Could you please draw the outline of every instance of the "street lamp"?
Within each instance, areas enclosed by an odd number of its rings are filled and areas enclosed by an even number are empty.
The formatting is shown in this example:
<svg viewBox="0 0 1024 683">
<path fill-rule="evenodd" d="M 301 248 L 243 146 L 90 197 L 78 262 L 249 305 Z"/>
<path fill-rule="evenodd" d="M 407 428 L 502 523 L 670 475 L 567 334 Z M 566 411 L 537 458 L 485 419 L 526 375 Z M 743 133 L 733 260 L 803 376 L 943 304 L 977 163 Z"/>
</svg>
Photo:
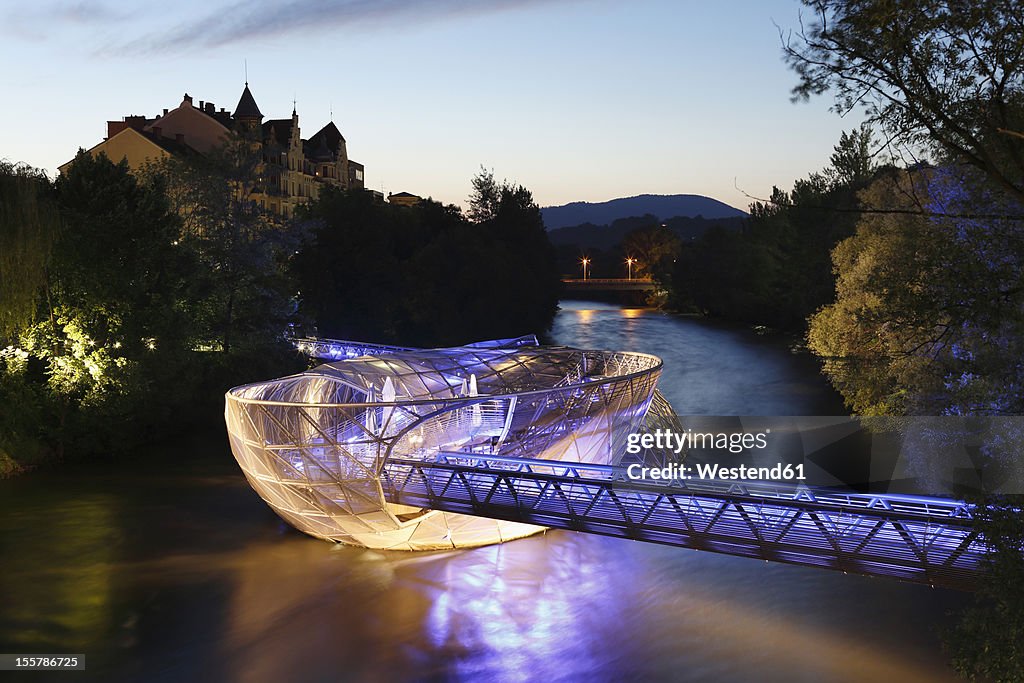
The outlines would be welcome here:
<svg viewBox="0 0 1024 683">
<path fill-rule="evenodd" d="M 637 260 L 631 257 L 626 258 L 626 262 L 628 269 L 628 279 L 631 280 L 632 278 L 632 266 Z"/>
<path fill-rule="evenodd" d="M 583 269 L 583 279 L 587 281 L 587 267 L 590 262 L 589 258 L 583 257 L 581 261 Z"/>
</svg>

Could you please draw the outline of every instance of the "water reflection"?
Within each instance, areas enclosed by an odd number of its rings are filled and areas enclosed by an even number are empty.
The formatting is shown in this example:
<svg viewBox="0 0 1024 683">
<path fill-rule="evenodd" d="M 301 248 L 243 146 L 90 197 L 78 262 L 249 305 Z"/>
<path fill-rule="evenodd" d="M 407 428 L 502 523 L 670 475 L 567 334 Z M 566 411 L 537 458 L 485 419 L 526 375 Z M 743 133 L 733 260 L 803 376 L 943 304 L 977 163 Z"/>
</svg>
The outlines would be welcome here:
<svg viewBox="0 0 1024 683">
<path fill-rule="evenodd" d="M 21 651 L 39 641 L 59 642 L 76 651 L 97 640 L 109 628 L 112 586 L 111 565 L 112 549 L 117 540 L 117 502 L 109 496 L 87 494 L 65 497 L 58 494 L 28 501 L 14 509 L 5 509 L 0 522 L 0 535 L 3 561 L 0 565 L 0 596 L 5 622 L 11 624 L 9 647 L 2 652 Z M 77 558 L 84 555 L 93 559 L 87 566 L 79 566 Z"/>
<path fill-rule="evenodd" d="M 954 681 L 933 629 L 964 596 L 918 586 L 570 532 L 555 532 L 499 546 L 435 554 L 388 553 L 332 545 L 291 532 L 250 490 L 234 464 L 222 434 L 181 441 L 146 461 L 46 474 L 0 484 L 0 651 L 86 651 L 89 670 L 75 680 L 120 681 L 571 681 L 665 680 L 704 681 Z M 649 350 L 666 358 L 665 388 L 680 405 L 725 413 L 748 413 L 751 406 L 800 413 L 831 395 L 818 376 L 799 371 L 786 349 L 743 334 L 649 312 L 593 307 L 559 313 L 556 340 L 577 346 Z"/>
<path fill-rule="evenodd" d="M 665 364 L 660 387 L 679 413 L 694 415 L 846 415 L 841 399 L 819 374 L 816 361 L 809 356 L 790 354 L 786 340 L 755 336 L 744 328 L 683 318 L 648 309 L 625 309 L 609 304 L 585 301 L 563 301 L 552 331 L 552 337 L 560 343 L 585 348 L 610 348 L 651 353 L 662 358 Z"/>
</svg>

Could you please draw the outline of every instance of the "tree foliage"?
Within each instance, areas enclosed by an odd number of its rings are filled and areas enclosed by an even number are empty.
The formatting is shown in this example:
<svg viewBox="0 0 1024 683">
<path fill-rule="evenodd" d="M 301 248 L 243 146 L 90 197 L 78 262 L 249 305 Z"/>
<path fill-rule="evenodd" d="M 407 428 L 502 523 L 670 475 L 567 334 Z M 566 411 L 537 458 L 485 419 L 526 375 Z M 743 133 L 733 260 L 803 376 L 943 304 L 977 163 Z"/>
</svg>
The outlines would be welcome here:
<svg viewBox="0 0 1024 683">
<path fill-rule="evenodd" d="M 844 130 L 830 157 L 830 167 L 826 169 L 825 174 L 831 189 L 853 186 L 859 186 L 870 180 L 877 167 L 873 145 L 873 133 L 870 125 L 863 125 L 847 133 Z"/>
<path fill-rule="evenodd" d="M 649 226 L 635 229 L 627 234 L 622 243 L 622 251 L 626 253 L 628 258 L 636 259 L 633 269 L 633 277 L 651 277 L 663 284 L 670 284 L 675 260 L 679 253 L 681 243 L 675 233 L 663 224 L 659 222 Z"/>
<path fill-rule="evenodd" d="M 861 128 L 842 135 L 831 157 L 831 166 L 796 182 L 789 193 L 774 187 L 770 201 L 753 203 L 745 226 L 739 231 L 712 229 L 696 240 L 685 243 L 676 264 L 674 279 L 677 307 L 694 308 L 706 314 L 781 329 L 803 331 L 806 318 L 834 298 L 834 282 L 830 253 L 837 243 L 852 234 L 858 217 L 857 191 L 879 170 L 871 154 L 871 131 Z"/>
<path fill-rule="evenodd" d="M 1024 355 L 1024 293 L 1019 282 L 1024 260 L 1024 238 L 1019 221 L 952 218 L 972 207 L 987 206 L 988 212 L 1013 214 L 1018 209 L 984 193 L 983 179 L 967 168 L 949 168 L 891 172 L 860 194 L 866 207 L 927 207 L 929 215 L 865 213 L 857 226 L 856 234 L 840 243 L 832 252 L 837 276 L 836 302 L 821 309 L 811 320 L 808 338 L 810 348 L 825 359 L 825 369 L 855 412 L 863 414 L 1010 414 L 1024 412 L 1024 374 L 1017 360 Z"/>
<path fill-rule="evenodd" d="M 793 92 L 799 98 L 834 91 L 836 109 L 844 112 L 862 104 L 894 145 L 935 152 L 940 168 L 897 173 L 876 182 L 862 197 L 877 212 L 865 213 L 854 234 L 833 252 L 837 276 L 837 300 L 814 315 L 808 336 L 811 348 L 826 358 L 826 370 L 855 412 L 870 413 L 1020 414 L 1024 409 L 1024 287 L 1020 286 L 1024 255 L 1024 34 L 1020 4 L 1014 0 L 973 3 L 956 0 L 802 0 L 814 15 L 795 40 L 784 40 L 785 55 L 801 80 Z M 979 525 L 992 550 L 992 574 L 984 581 L 977 605 L 966 612 L 952 642 L 955 666 L 963 674 L 1004 682 L 1024 679 L 1024 558 L 1024 519 L 1018 501 L 1013 505 L 987 502 L 979 508 Z"/>
<path fill-rule="evenodd" d="M 470 198 L 470 221 L 483 233 L 482 252 L 475 265 L 490 263 L 492 283 L 481 277 L 475 285 L 483 284 L 493 306 L 487 312 L 481 311 L 480 320 L 496 317 L 495 311 L 501 311 L 522 330 L 529 325 L 527 332 L 541 332 L 549 328 L 557 310 L 561 286 L 555 251 L 548 238 L 540 209 L 528 188 L 505 181 L 497 185 L 498 202 L 496 210 L 484 211 Z M 493 185 L 493 175 L 482 172 L 472 180 L 474 187 L 482 183 Z M 494 328 L 516 329 L 507 322 Z M 467 280 L 467 287 L 473 287 L 472 280 Z"/>
<path fill-rule="evenodd" d="M 493 170 L 489 170 L 481 166 L 479 173 L 472 178 L 471 183 L 472 190 L 469 200 L 467 216 L 470 221 L 476 223 L 482 223 L 494 219 L 497 215 L 501 204 L 503 187 L 494 178 Z"/>
<path fill-rule="evenodd" d="M 181 304 L 190 260 L 173 245 L 180 228 L 179 218 L 170 211 L 161 184 L 136 179 L 124 163 L 114 164 L 104 156 L 93 157 L 83 152 L 49 191 L 61 225 L 38 286 L 44 293 L 34 322 L 20 325 L 8 348 L 6 367 L 0 367 L 0 396 L 17 401 L 6 413 L 16 415 L 15 424 L 0 424 L 0 445 L 17 444 L 17 451 L 46 449 L 60 456 L 71 443 L 80 451 L 105 451 L 139 437 L 174 402 L 175 394 L 168 390 L 166 404 L 153 403 L 144 411 L 138 405 L 155 387 L 185 386 L 179 373 L 182 355 L 188 347 L 190 325 Z M 31 198 L 36 189 L 23 191 Z"/>
<path fill-rule="evenodd" d="M 34 322 L 39 298 L 44 291 L 52 246 L 58 232 L 59 220 L 50 182 L 41 171 L 23 165 L 17 166 L 0 160 L 0 341 L 11 338 L 20 330 Z"/>
<path fill-rule="evenodd" d="M 961 675 L 973 680 L 978 676 L 995 683 L 1016 683 L 1024 679 L 1024 526 L 1021 522 L 1023 496 L 991 497 L 977 501 L 974 516 L 982 539 L 990 550 L 987 571 L 978 590 L 976 604 L 966 609 L 959 623 L 946 636 L 946 644 L 952 655 L 955 668 Z"/>
<path fill-rule="evenodd" d="M 236 346 L 254 349 L 278 343 L 294 308 L 295 284 L 289 276 L 288 262 L 301 243 L 302 227 L 299 221 L 286 221 L 261 209 L 252 198 L 259 189 L 263 163 L 259 147 L 244 137 L 234 135 L 206 154 L 169 158 L 147 169 L 145 176 L 156 178 L 166 184 L 173 209 L 183 219 L 179 245 L 196 256 L 199 265 L 191 281 L 198 345 L 228 353 Z"/>
<path fill-rule="evenodd" d="M 309 208 L 308 217 L 315 226 L 294 264 L 301 291 L 300 311 L 314 321 L 321 335 L 427 346 L 457 344 L 479 339 L 514 336 L 548 329 L 555 313 L 560 284 L 551 247 L 537 207 L 529 191 L 520 186 L 494 182 L 492 176 L 484 172 L 474 180 L 475 193 L 469 213 L 475 220 L 467 220 L 458 208 L 427 200 L 412 208 L 376 203 L 369 194 L 326 191 Z"/>
<path fill-rule="evenodd" d="M 166 170 L 132 173 L 125 162 L 114 164 L 105 156 L 80 152 L 66 173 L 51 184 L 44 176 L 16 171 L 14 180 L 1 173 L 3 239 L 10 242 L 12 255 L 25 254 L 27 264 L 39 267 L 20 283 L 18 306 L 3 304 L 9 325 L 0 354 L 0 402 L 9 407 L 0 412 L 0 470 L 11 470 L 45 457 L 123 452 L 140 442 L 205 414 L 213 414 L 225 388 L 254 375 L 295 369 L 287 353 L 267 354 L 266 340 L 273 338 L 283 347 L 282 299 L 290 297 L 291 285 L 284 286 L 278 242 L 252 226 L 261 224 L 258 213 L 232 203 L 232 180 L 221 168 L 195 165 L 175 176 Z M 208 354 L 211 339 L 224 339 L 225 328 L 245 339 L 244 348 L 264 342 L 260 353 L 226 353 Z M 237 288 L 234 314 L 224 325 L 225 286 Z M 271 281 L 269 296 L 259 286 Z M 18 272 L 5 266 L 4 278 Z"/>
<path fill-rule="evenodd" d="M 50 282 L 64 308 L 79 312 L 97 343 L 120 342 L 121 354 L 134 354 L 149 350 L 153 338 L 167 348 L 188 348 L 190 327 L 189 313 L 181 304 L 187 284 L 187 273 L 194 265 L 190 256 L 178 246 L 181 222 L 169 205 L 160 178 L 138 179 L 124 161 L 115 165 L 104 155 L 95 157 L 81 151 L 68 171 L 54 184 L 64 229 L 54 249 L 54 266 Z"/>
<path fill-rule="evenodd" d="M 836 110 L 845 112 L 862 105 L 891 141 L 915 148 L 936 147 L 946 159 L 971 164 L 1000 189 L 1019 201 L 1024 200 L 1024 69 L 1024 26 L 1018 1 L 965 2 L 960 0 L 801 0 L 812 15 L 796 36 L 784 39 L 784 54 L 800 80 L 793 92 L 798 99 L 834 91 Z"/>
</svg>

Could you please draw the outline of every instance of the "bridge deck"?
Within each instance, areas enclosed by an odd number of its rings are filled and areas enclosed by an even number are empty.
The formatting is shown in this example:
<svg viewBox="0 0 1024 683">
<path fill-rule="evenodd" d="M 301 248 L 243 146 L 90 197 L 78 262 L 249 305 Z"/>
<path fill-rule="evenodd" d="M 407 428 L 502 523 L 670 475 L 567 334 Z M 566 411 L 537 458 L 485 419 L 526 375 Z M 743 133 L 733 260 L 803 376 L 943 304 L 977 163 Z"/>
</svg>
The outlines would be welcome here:
<svg viewBox="0 0 1024 683">
<path fill-rule="evenodd" d="M 655 484 L 630 481 L 622 468 L 447 452 L 433 461 L 393 459 L 386 464 L 382 484 L 390 502 L 756 558 L 832 569 L 966 590 L 972 589 L 986 550 L 974 529 L 969 508 L 962 502 L 923 497 L 857 494 L 754 482 L 691 480 Z"/>
<path fill-rule="evenodd" d="M 564 287 L 570 291 L 651 291 L 657 288 L 652 278 L 589 278 L 585 279 L 565 278 L 562 281 Z"/>
</svg>

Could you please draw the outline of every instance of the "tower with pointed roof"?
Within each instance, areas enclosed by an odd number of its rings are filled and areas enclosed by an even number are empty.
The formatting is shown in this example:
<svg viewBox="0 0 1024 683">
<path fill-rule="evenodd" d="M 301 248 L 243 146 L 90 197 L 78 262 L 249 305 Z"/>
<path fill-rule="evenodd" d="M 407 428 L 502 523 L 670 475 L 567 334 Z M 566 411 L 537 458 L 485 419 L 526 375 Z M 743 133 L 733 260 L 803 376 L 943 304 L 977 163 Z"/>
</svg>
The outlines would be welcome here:
<svg viewBox="0 0 1024 683">
<path fill-rule="evenodd" d="M 248 80 L 246 82 L 238 103 L 232 115 L 236 128 L 240 132 L 250 132 L 259 129 L 264 117 L 259 108 L 249 88 Z"/>
</svg>

